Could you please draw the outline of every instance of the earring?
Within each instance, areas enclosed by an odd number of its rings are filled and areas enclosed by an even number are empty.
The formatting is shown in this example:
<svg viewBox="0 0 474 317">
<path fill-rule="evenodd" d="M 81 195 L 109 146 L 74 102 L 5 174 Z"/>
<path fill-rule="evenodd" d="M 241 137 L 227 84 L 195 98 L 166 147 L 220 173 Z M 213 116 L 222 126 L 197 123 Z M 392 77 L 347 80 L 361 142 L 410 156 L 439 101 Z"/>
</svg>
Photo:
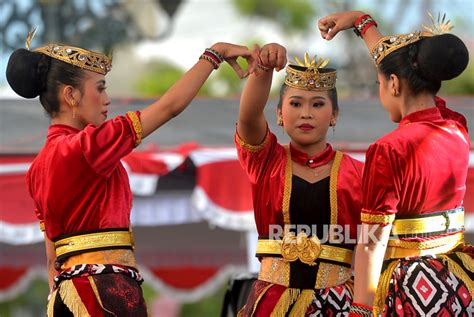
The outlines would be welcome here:
<svg viewBox="0 0 474 317">
<path fill-rule="evenodd" d="M 279 126 L 283 126 L 283 120 L 281 116 L 280 115 L 277 119 L 277 125 Z"/>
<path fill-rule="evenodd" d="M 392 96 L 396 97 L 397 95 L 398 97 L 399 93 L 397 90 L 393 89 L 391 95 L 392 93 Z"/>
<path fill-rule="evenodd" d="M 72 118 L 74 119 L 76 116 L 76 104 L 75 100 L 72 100 L 71 103 L 71 105 L 70 105 L 72 109 Z"/>
<path fill-rule="evenodd" d="M 332 125 L 333 134 L 333 138 L 335 138 L 335 129 L 336 125 L 334 125 L 336 124 Z"/>
</svg>

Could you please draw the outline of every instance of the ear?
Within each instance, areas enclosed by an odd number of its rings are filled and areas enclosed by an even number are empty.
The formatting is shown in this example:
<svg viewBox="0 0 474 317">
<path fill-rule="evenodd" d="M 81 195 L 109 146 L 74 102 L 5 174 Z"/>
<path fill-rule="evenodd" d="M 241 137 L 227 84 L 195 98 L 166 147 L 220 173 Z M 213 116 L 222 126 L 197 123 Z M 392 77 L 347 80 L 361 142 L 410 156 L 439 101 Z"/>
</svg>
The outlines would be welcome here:
<svg viewBox="0 0 474 317">
<path fill-rule="evenodd" d="M 337 110 L 338 111 L 333 111 L 331 118 L 331 122 L 332 120 L 335 124 L 337 122 L 337 118 L 338 118 L 339 111 Z"/>
<path fill-rule="evenodd" d="M 73 87 L 69 85 L 64 85 L 60 93 L 61 94 L 60 98 L 69 106 L 77 106 L 80 97 L 79 92 L 78 90 Z"/>
<path fill-rule="evenodd" d="M 393 74 L 391 74 L 390 77 L 390 89 L 393 91 L 397 92 L 397 94 L 399 94 L 401 89 L 401 84 L 399 79 L 397 75 Z"/>
<path fill-rule="evenodd" d="M 276 112 L 276 114 L 277 118 L 282 117 L 282 109 L 277 107 Z"/>
</svg>

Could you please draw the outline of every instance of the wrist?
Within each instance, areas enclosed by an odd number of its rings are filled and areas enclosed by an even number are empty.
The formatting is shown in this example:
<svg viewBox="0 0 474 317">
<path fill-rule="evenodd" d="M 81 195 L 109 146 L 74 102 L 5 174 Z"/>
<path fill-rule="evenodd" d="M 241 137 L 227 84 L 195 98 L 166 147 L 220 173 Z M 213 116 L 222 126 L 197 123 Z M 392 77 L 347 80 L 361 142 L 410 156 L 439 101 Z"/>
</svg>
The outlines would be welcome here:
<svg viewBox="0 0 474 317">
<path fill-rule="evenodd" d="M 370 15 L 366 14 L 362 14 L 356 19 L 353 25 L 353 30 L 356 35 L 362 38 L 367 30 L 373 26 L 377 27 L 377 23 L 376 22 Z"/>
<path fill-rule="evenodd" d="M 225 58 L 225 49 L 222 44 L 222 43 L 218 42 L 220 43 L 216 43 L 209 48 L 210 49 L 218 53 L 224 58 Z"/>
<path fill-rule="evenodd" d="M 199 59 L 201 60 L 202 59 L 207 61 L 212 64 L 212 65 L 214 69 L 218 69 L 220 64 L 224 61 L 224 57 L 216 50 L 212 48 L 207 48 L 202 54 Z"/>
</svg>

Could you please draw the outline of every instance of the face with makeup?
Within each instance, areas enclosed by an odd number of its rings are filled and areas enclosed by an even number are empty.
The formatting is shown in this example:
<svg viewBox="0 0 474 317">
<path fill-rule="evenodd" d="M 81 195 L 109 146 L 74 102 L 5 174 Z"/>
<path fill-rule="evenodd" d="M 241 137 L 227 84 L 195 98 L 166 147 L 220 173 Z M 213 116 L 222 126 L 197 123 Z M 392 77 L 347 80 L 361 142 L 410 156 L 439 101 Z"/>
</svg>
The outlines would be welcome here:
<svg viewBox="0 0 474 317">
<path fill-rule="evenodd" d="M 84 127 L 88 124 L 92 124 L 97 126 L 103 123 L 107 119 L 108 105 L 110 104 L 110 100 L 106 92 L 106 85 L 105 76 L 91 71 L 85 71 L 85 76 L 80 89 L 71 87 L 71 92 L 69 104 L 70 106 L 72 99 L 75 106 L 74 117 L 78 121 L 79 125 Z"/>
<path fill-rule="evenodd" d="M 282 90 L 280 103 L 277 112 L 277 116 L 283 120 L 283 125 L 286 133 L 290 136 L 292 143 L 304 147 L 326 142 L 326 135 L 329 127 L 336 124 L 337 112 L 334 108 L 333 102 L 328 91 L 309 91 L 285 86 Z"/>
</svg>

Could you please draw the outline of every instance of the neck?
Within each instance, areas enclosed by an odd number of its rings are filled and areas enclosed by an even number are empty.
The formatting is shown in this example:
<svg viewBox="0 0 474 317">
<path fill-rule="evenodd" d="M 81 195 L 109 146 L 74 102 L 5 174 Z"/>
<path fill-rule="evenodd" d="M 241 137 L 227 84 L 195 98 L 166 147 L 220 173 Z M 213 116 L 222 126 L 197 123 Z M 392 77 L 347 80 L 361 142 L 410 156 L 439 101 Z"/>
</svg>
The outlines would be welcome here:
<svg viewBox="0 0 474 317">
<path fill-rule="evenodd" d="M 300 151 L 305 153 L 309 156 L 312 157 L 317 155 L 321 153 L 326 149 L 326 145 L 327 143 L 325 138 L 314 144 L 304 145 L 296 143 L 292 139 L 291 143 L 293 147 Z"/>
<path fill-rule="evenodd" d="M 425 93 L 421 94 L 414 96 L 405 96 L 402 101 L 401 112 L 402 118 L 412 113 L 430 108 L 435 106 L 434 97 L 433 95 Z"/>
<path fill-rule="evenodd" d="M 72 118 L 72 113 L 68 113 L 62 114 L 61 113 L 51 118 L 51 125 L 58 124 L 60 124 L 70 126 L 79 130 L 81 130 L 86 126 L 81 123 L 81 121 L 76 118 Z"/>
</svg>

